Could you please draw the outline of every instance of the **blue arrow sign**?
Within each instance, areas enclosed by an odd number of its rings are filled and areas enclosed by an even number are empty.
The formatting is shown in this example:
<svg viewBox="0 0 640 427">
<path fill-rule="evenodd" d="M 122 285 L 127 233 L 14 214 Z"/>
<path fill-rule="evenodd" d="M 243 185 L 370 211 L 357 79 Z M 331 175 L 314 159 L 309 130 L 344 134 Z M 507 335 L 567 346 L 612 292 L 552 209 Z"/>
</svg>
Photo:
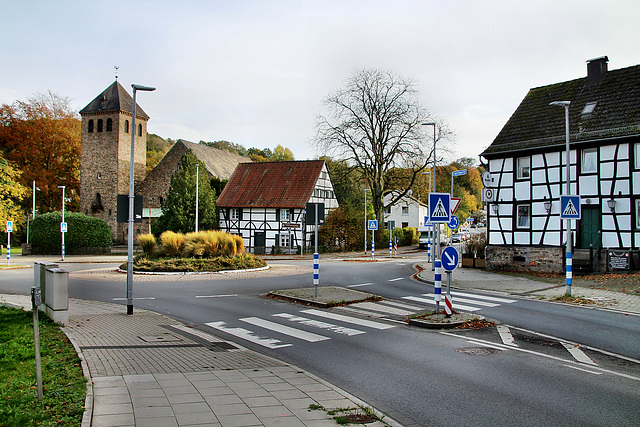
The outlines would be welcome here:
<svg viewBox="0 0 640 427">
<path fill-rule="evenodd" d="M 450 220 L 450 194 L 446 193 L 429 193 L 429 207 L 430 221 L 433 222 L 448 223 Z"/>
<path fill-rule="evenodd" d="M 560 219 L 581 219 L 581 213 L 580 196 L 576 195 L 560 195 Z"/>
<path fill-rule="evenodd" d="M 6 230 L 8 233 L 13 232 L 13 221 L 7 221 L 6 224 Z"/>
<path fill-rule="evenodd" d="M 443 250 L 442 255 L 442 265 L 445 271 L 453 271 L 457 267 L 459 260 L 459 254 L 457 250 L 453 246 L 449 246 Z"/>
<path fill-rule="evenodd" d="M 368 220 L 368 230 L 377 230 L 378 228 L 378 224 L 377 220 Z"/>
<path fill-rule="evenodd" d="M 453 215 L 452 214 L 451 219 L 448 224 L 448 227 L 452 230 L 453 230 L 459 227 L 459 219 L 457 216 Z"/>
<path fill-rule="evenodd" d="M 453 171 L 452 174 L 454 176 L 460 176 L 468 174 L 466 168 L 465 170 L 461 170 Z"/>
</svg>

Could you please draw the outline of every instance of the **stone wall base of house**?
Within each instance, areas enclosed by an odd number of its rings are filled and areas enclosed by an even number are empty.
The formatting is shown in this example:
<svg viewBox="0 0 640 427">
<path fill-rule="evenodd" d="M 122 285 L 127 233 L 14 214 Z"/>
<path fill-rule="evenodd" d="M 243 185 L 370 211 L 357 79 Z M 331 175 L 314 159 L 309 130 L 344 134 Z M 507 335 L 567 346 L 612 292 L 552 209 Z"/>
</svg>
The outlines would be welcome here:
<svg viewBox="0 0 640 427">
<path fill-rule="evenodd" d="M 486 266 L 487 270 L 504 270 L 532 272 L 551 272 L 560 273 L 564 272 L 563 247 L 542 247 L 520 246 L 494 246 L 488 245 L 485 250 Z"/>
</svg>

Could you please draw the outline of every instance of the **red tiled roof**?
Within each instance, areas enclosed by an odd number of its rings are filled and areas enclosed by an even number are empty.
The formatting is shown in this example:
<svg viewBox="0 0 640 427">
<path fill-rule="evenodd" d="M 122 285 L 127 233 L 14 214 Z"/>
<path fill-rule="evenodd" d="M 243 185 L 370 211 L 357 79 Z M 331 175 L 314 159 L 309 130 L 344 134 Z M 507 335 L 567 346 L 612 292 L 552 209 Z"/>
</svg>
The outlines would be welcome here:
<svg viewBox="0 0 640 427">
<path fill-rule="evenodd" d="M 312 161 L 299 161 L 277 162 L 249 163 L 239 164 L 217 200 L 218 207 L 264 207 L 287 208 L 304 208 L 312 195 L 316 183 L 324 164 L 324 160 L 316 160 Z"/>
</svg>

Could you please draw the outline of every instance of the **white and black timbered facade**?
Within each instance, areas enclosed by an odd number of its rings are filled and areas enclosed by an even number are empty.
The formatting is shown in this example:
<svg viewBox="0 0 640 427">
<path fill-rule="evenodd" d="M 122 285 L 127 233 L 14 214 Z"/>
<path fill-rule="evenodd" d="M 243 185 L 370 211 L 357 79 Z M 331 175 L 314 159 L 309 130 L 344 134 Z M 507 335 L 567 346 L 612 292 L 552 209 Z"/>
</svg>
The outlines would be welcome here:
<svg viewBox="0 0 640 427">
<path fill-rule="evenodd" d="M 331 210 L 337 208 L 338 204 L 330 177 L 324 161 L 293 161 L 291 162 L 270 162 L 238 165 L 232 176 L 218 199 L 220 229 L 224 231 L 242 236 L 247 251 L 258 254 L 273 253 L 297 253 L 303 248 L 313 246 L 314 225 L 305 225 L 305 208 L 307 203 L 324 203 L 325 215 Z"/>
<path fill-rule="evenodd" d="M 577 80 L 531 89 L 491 146 L 482 153 L 492 181 L 488 209 L 486 262 L 488 268 L 516 268 L 544 271 L 563 271 L 567 221 L 560 218 L 560 195 L 566 194 L 565 108 L 549 104 L 555 101 L 569 101 L 570 167 L 570 194 L 581 197 L 581 219 L 569 221 L 573 234 L 574 264 L 586 263 L 596 269 L 605 264 L 607 253 L 624 251 L 630 255 L 632 269 L 637 263 L 637 250 L 640 244 L 640 109 L 640 66 L 607 71 L 607 57 L 588 61 L 588 77 Z"/>
</svg>

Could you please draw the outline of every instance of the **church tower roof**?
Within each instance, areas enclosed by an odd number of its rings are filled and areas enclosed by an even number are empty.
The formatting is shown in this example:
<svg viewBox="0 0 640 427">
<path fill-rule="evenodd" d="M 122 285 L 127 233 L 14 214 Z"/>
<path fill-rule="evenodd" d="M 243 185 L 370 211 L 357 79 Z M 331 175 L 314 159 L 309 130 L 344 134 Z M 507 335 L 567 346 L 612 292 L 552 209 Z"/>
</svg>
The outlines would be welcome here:
<svg viewBox="0 0 640 427">
<path fill-rule="evenodd" d="M 78 113 L 81 115 L 88 113 L 115 111 L 122 111 L 132 113 L 133 98 L 117 80 L 107 88 Z M 148 120 L 150 118 L 139 105 L 136 105 L 136 116 L 140 116 Z"/>
</svg>

